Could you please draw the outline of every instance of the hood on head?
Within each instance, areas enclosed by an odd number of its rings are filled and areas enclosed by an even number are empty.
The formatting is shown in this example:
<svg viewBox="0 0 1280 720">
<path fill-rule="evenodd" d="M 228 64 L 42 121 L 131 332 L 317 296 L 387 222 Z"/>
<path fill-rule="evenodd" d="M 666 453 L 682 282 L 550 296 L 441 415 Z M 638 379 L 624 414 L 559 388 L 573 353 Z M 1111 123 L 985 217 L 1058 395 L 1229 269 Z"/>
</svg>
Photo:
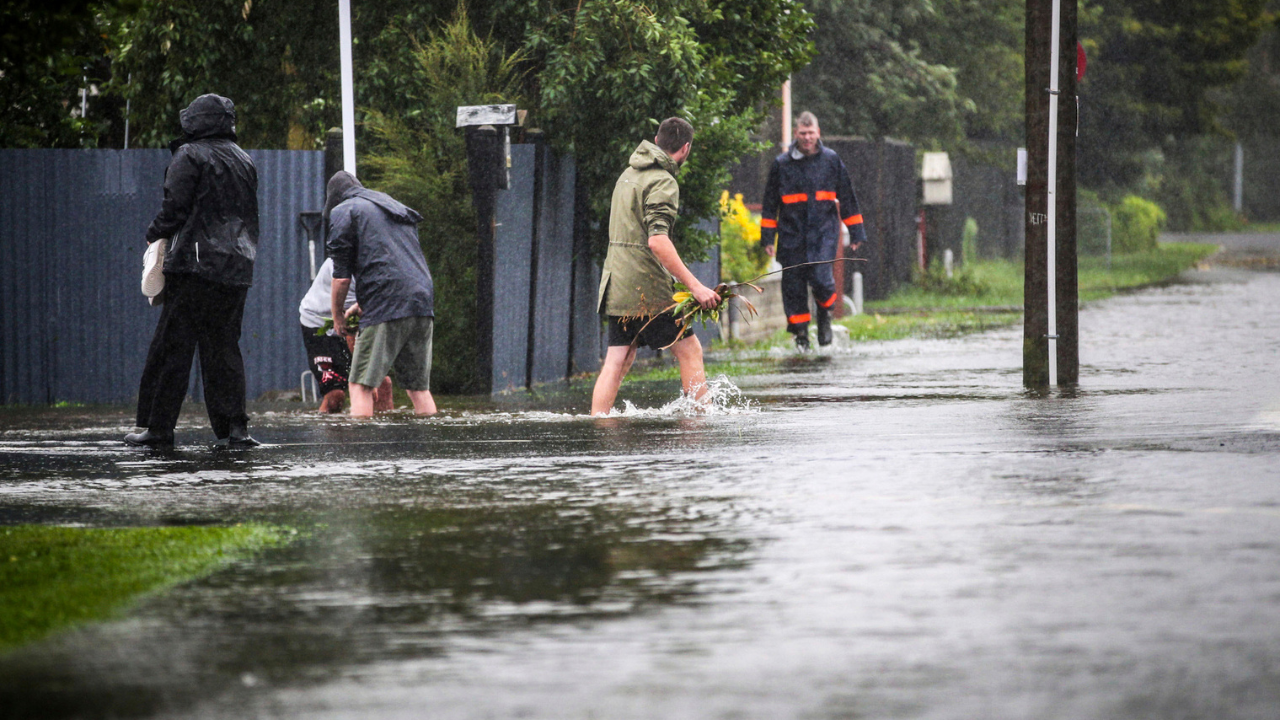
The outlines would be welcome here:
<svg viewBox="0 0 1280 720">
<path fill-rule="evenodd" d="M 384 193 L 365 188 L 353 175 L 345 171 L 338 171 L 327 184 L 324 217 L 327 222 L 333 209 L 346 200 L 355 197 L 361 197 L 373 203 L 397 221 L 409 224 L 418 224 L 423 218 L 419 213 Z"/>
<path fill-rule="evenodd" d="M 349 197 L 352 190 L 363 187 L 356 177 L 344 169 L 335 173 L 327 183 L 326 192 L 326 200 L 323 213 L 324 218 L 327 222 L 333 208 Z"/>
<path fill-rule="evenodd" d="M 667 171 L 674 176 L 678 174 L 680 168 L 670 156 L 653 142 L 646 140 L 641 142 L 630 158 L 629 165 L 636 169 L 644 169 L 656 165 Z"/>
<path fill-rule="evenodd" d="M 236 115 L 233 102 L 227 98 L 211 93 L 198 97 L 180 113 L 180 120 L 186 141 L 209 137 L 226 137 L 235 138 L 235 129 Z"/>
</svg>

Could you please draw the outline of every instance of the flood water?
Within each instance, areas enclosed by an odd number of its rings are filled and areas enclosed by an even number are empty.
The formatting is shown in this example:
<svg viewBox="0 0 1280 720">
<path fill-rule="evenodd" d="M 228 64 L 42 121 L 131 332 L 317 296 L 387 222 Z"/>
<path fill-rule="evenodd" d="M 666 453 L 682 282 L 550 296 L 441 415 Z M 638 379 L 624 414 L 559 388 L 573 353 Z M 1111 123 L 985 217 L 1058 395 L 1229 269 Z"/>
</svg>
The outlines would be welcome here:
<svg viewBox="0 0 1280 720">
<path fill-rule="evenodd" d="M 129 409 L 10 412 L 0 416 L 0 521 L 117 525 L 262 521 L 297 527 L 302 539 L 143 602 L 119 619 L 75 630 L 0 657 L 0 706 L 8 718 L 1276 718 L 1280 704 L 1280 274 L 1219 270 L 1191 273 L 1186 282 L 1092 304 L 1081 311 L 1082 384 L 1074 394 L 1034 397 L 1021 390 L 1021 327 L 956 338 L 857 344 L 836 353 L 784 359 L 765 374 L 735 376 L 717 412 L 700 418 L 663 406 L 675 397 L 675 381 L 623 388 L 637 409 L 607 421 L 584 418 L 590 386 L 530 397 L 442 402 L 443 418 L 419 421 L 400 413 L 372 423 L 317 417 L 279 405 L 258 407 L 252 431 L 267 446 L 250 452 L 216 451 L 198 407 L 184 418 L 172 456 L 125 449 Z"/>
</svg>

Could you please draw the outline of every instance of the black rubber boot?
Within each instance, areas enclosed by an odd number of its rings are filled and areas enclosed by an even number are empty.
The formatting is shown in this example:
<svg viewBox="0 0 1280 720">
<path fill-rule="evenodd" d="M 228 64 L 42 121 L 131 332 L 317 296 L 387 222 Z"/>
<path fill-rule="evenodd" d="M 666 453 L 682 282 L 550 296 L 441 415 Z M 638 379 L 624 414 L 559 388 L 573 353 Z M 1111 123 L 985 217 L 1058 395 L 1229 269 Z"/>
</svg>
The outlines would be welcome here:
<svg viewBox="0 0 1280 720">
<path fill-rule="evenodd" d="M 262 444 L 250 436 L 246 425 L 239 423 L 233 422 L 230 429 L 230 433 L 227 440 L 227 447 L 240 449 L 260 446 Z"/>
<path fill-rule="evenodd" d="M 141 432 L 127 434 L 124 438 L 125 444 L 136 447 L 171 448 L 174 444 L 174 436 L 172 431 L 168 432 L 155 431 L 151 429 L 147 429 Z"/>
<path fill-rule="evenodd" d="M 816 311 L 817 333 L 817 337 L 819 346 L 827 346 L 831 344 L 833 339 L 830 310 L 820 307 Z"/>
<path fill-rule="evenodd" d="M 811 349 L 811 344 L 807 332 L 795 333 L 795 342 L 797 349 L 802 352 L 809 352 Z"/>
</svg>

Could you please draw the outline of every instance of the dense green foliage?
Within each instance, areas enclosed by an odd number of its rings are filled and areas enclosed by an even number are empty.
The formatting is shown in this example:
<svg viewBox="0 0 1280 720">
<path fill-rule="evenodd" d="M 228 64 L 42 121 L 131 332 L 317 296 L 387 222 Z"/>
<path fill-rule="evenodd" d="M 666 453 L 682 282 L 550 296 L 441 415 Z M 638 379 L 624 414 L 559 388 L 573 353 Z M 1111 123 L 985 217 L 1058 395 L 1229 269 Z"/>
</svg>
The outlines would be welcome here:
<svg viewBox="0 0 1280 720">
<path fill-rule="evenodd" d="M 110 134 L 115 100 L 100 108 L 98 95 L 93 95 L 88 115 L 80 115 L 81 89 L 95 89 L 110 77 L 107 54 L 115 18 L 134 9 L 140 0 L 66 0 L 54 3 L 43 0 L 7 0 L 0 8 L 0 131 L 0 147 L 95 147 L 103 134 Z"/>
<path fill-rule="evenodd" d="M 792 98 L 798 110 L 807 109 L 817 113 L 825 133 L 873 137 L 892 136 L 926 147 L 961 149 L 965 139 L 1017 141 L 1022 132 L 1022 0 L 807 0 L 806 7 L 815 15 L 817 60 L 794 77 Z"/>
<path fill-rule="evenodd" d="M 1166 224 L 1167 216 L 1157 204 L 1134 195 L 1128 195 L 1118 203 L 1110 207 L 1112 222 L 1112 253 L 1130 253 L 1154 250 L 1157 246 L 1157 237 Z"/>
<path fill-rule="evenodd" d="M 0 528 L 0 649 L 30 642 L 61 628 L 109 617 L 141 595 L 204 576 L 233 561 L 286 539 L 287 531 L 265 525 L 238 525 L 230 527 L 161 527 L 94 529 L 38 526 L 12 526 Z"/>
<path fill-rule="evenodd" d="M 376 74 L 386 91 L 412 101 L 415 112 L 391 115 L 372 109 L 367 114 L 368 150 L 362 161 L 367 185 L 388 193 L 417 210 L 425 217 L 418 229 L 423 250 L 432 271 L 436 297 L 435 345 L 442 350 L 434 355 L 432 379 L 435 390 L 449 392 L 474 391 L 477 346 L 476 328 L 476 222 L 468 186 L 464 138 L 454 130 L 455 108 L 460 105 L 520 101 L 520 56 L 502 56 L 492 42 L 477 38 L 464 12 L 437 32 L 428 33 L 392 26 L 386 31 L 400 36 L 411 48 L 396 68 L 381 67 Z"/>
</svg>

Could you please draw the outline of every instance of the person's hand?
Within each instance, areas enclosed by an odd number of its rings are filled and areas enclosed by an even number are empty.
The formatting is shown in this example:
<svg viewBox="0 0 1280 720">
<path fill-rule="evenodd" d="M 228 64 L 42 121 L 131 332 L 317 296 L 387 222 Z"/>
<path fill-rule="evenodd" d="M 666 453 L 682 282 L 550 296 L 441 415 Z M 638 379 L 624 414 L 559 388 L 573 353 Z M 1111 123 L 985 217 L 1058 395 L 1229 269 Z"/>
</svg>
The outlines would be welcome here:
<svg viewBox="0 0 1280 720">
<path fill-rule="evenodd" d="M 351 334 L 345 322 L 334 322 L 334 331 L 337 336 L 345 339 Z"/>
<path fill-rule="evenodd" d="M 700 283 L 695 287 L 690 289 L 695 300 L 705 309 L 711 309 L 715 307 L 720 303 L 721 299 L 720 295 L 713 290 Z"/>
<path fill-rule="evenodd" d="M 861 243 L 852 243 L 848 245 L 848 250 L 849 254 L 855 253 L 859 247 L 860 247 Z"/>
<path fill-rule="evenodd" d="M 344 317 L 349 319 L 353 316 L 358 318 L 362 315 L 362 311 L 359 303 L 357 302 L 345 311 Z"/>
<path fill-rule="evenodd" d="M 765 253 L 770 257 L 774 257 L 776 253 L 776 249 L 774 244 L 771 243 L 765 246 Z"/>
</svg>

